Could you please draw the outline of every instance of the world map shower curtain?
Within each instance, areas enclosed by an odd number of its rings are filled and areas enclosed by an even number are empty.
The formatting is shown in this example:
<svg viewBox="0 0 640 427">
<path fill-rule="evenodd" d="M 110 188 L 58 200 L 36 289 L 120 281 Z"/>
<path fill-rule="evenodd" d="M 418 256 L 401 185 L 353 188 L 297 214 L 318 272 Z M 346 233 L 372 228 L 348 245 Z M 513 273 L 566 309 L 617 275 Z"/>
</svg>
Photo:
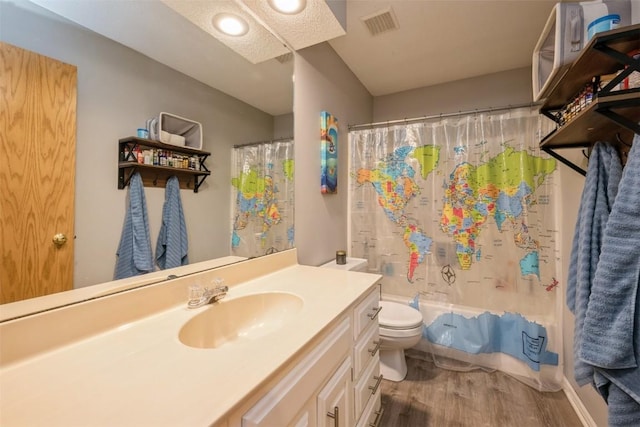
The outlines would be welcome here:
<svg viewBox="0 0 640 427">
<path fill-rule="evenodd" d="M 557 262 L 559 243 L 554 198 L 559 192 L 556 160 L 539 150 L 539 140 L 552 129 L 551 122 L 527 108 L 500 114 L 476 114 L 410 124 L 353 131 L 349 132 L 350 170 L 350 256 L 365 258 L 369 261 L 369 271 L 383 274 L 382 293 L 409 301 L 418 309 L 425 300 L 445 306 L 441 315 L 425 313 L 424 338 L 434 345 L 453 349 L 452 356 L 478 355 L 478 364 L 498 368 L 505 364 L 490 360 L 492 355 L 511 356 L 518 373 L 526 372 L 538 389 L 559 389 L 561 376 L 560 291 L 559 266 Z"/>
<path fill-rule="evenodd" d="M 294 247 L 294 143 L 292 139 L 285 141 L 274 141 L 235 147 L 232 153 L 231 179 L 232 191 L 232 221 L 231 252 L 233 256 L 254 257 L 276 252 Z"/>
</svg>

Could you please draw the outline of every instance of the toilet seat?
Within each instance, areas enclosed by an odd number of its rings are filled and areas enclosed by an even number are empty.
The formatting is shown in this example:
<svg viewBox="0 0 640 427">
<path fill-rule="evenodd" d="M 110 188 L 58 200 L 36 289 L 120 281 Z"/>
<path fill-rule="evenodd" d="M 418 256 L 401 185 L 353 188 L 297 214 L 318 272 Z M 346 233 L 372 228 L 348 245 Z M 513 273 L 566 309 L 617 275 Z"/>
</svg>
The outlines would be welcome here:
<svg viewBox="0 0 640 427">
<path fill-rule="evenodd" d="M 423 325 L 421 324 L 417 326 L 409 329 L 392 329 L 380 326 L 379 333 L 380 337 L 387 338 L 407 338 L 417 336 L 421 336 L 423 329 Z"/>
<path fill-rule="evenodd" d="M 390 331 L 394 330 L 398 331 L 411 330 L 422 327 L 423 323 L 422 314 L 417 310 L 409 306 L 394 302 L 386 301 L 380 301 L 379 304 L 381 308 L 378 318 L 380 327 L 381 330 L 385 329 Z"/>
</svg>

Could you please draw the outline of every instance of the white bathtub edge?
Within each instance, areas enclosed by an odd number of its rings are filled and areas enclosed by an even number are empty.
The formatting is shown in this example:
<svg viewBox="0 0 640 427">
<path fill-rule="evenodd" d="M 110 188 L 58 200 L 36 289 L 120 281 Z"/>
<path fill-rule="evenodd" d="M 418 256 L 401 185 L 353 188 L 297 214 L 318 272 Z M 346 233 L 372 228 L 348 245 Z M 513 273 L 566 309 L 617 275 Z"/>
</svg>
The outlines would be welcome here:
<svg viewBox="0 0 640 427">
<path fill-rule="evenodd" d="M 581 422 L 584 427 L 598 427 L 597 425 L 586 408 L 569 381 L 565 376 L 563 379 L 562 387 L 565 394 L 570 403 Z"/>
</svg>

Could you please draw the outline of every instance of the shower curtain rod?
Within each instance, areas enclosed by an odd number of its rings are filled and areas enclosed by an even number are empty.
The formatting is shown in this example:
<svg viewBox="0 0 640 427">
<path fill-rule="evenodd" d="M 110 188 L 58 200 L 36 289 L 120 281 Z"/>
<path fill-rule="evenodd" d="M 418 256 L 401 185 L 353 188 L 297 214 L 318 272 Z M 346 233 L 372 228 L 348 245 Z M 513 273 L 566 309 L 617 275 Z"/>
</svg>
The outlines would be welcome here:
<svg viewBox="0 0 640 427">
<path fill-rule="evenodd" d="M 409 118 L 364 124 L 348 125 L 348 131 L 364 128 L 372 128 L 405 123 L 405 124 L 423 121 L 432 119 L 454 117 L 463 115 L 487 113 L 520 108 L 538 106 L 541 104 L 531 103 L 512 105 L 503 107 L 479 109 L 447 113 L 443 113 L 413 118 Z"/>
<path fill-rule="evenodd" d="M 276 138 L 276 139 L 260 141 L 234 145 L 233 148 L 237 148 L 253 146 L 264 144 L 269 144 L 273 143 L 286 141 L 293 140 L 293 137 L 284 137 L 280 138 Z"/>
</svg>

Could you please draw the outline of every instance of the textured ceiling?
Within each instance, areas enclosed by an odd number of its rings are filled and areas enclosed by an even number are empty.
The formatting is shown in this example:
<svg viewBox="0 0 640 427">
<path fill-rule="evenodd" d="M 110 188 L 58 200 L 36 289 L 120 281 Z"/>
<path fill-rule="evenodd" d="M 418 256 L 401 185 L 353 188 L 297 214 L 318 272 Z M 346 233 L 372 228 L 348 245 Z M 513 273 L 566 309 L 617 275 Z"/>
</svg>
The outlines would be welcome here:
<svg viewBox="0 0 640 427">
<path fill-rule="evenodd" d="M 533 49 L 556 0 L 502 0 L 496 1 L 474 0 L 470 1 L 400 0 L 391 1 L 371 0 L 348 0 L 347 5 L 347 35 L 330 41 L 331 46 L 374 96 L 382 95 L 523 67 L 531 66 Z M 361 18 L 386 9 L 390 6 L 393 10 L 400 28 L 371 37 Z"/>
<path fill-rule="evenodd" d="M 257 15 L 261 18 L 266 25 L 271 28 L 295 50 L 297 50 L 323 42 L 345 34 L 345 30 L 334 15 L 324 0 L 307 0 L 307 6 L 300 13 L 293 15 L 288 15 L 276 12 L 269 4 L 268 0 L 240 0 L 245 4 Z"/>
<path fill-rule="evenodd" d="M 146 55 L 203 83 L 230 95 L 273 115 L 291 113 L 293 108 L 293 60 L 281 64 L 276 58 L 255 65 L 245 59 L 159 0 L 30 0 L 31 2 L 67 19 Z"/>
<path fill-rule="evenodd" d="M 326 39 L 373 96 L 383 95 L 523 67 L 530 67 L 533 48 L 556 0 L 346 0 L 347 32 L 331 17 L 324 16 L 326 6 L 314 11 L 313 7 L 324 5 L 324 0 L 306 0 L 311 8 L 297 17 L 303 21 L 303 30 L 289 23 L 290 16 L 274 14 L 265 0 L 164 0 L 167 4 L 159 0 L 31 0 L 69 19 L 145 54 L 154 59 L 273 115 L 292 112 L 292 61 L 282 64 L 272 59 L 255 65 L 236 54 L 212 37 L 202 10 L 199 17 L 194 11 L 207 5 L 235 3 L 239 7 L 252 12 L 256 18 L 279 33 L 278 49 L 287 44 L 299 49 Z M 389 8 L 393 9 L 399 29 L 371 36 L 361 18 Z M 181 11 L 186 17 L 177 14 L 174 9 Z"/>
<path fill-rule="evenodd" d="M 254 64 L 259 63 L 289 53 L 287 47 L 271 33 L 257 22 L 252 16 L 245 14 L 239 6 L 233 0 L 191 0 L 187 1 L 181 0 L 160 0 L 196 25 L 201 29 L 222 42 Z M 221 13 L 228 13 L 243 17 L 249 23 L 249 32 L 241 37 L 228 36 L 215 29 L 212 24 L 212 17 Z"/>
</svg>

